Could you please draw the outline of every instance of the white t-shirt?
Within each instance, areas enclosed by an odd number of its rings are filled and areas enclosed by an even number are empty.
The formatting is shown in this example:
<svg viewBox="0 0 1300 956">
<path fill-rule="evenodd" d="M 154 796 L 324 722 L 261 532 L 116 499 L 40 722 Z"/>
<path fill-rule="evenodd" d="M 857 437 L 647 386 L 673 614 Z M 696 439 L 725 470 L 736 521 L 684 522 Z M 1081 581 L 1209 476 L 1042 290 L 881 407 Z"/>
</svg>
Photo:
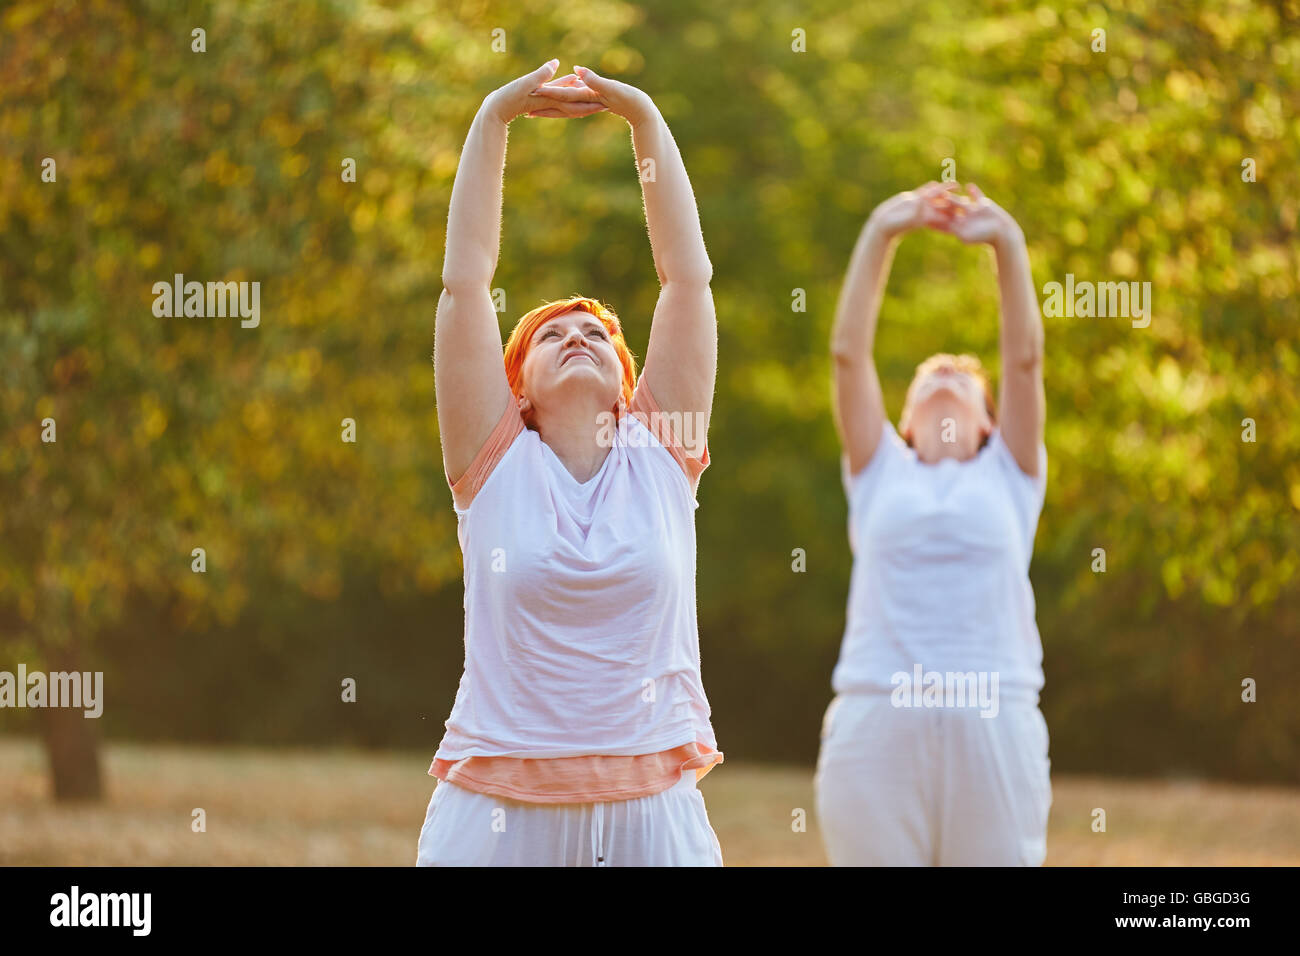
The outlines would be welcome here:
<svg viewBox="0 0 1300 956">
<path fill-rule="evenodd" d="M 931 465 L 923 464 L 886 419 L 875 455 L 857 475 L 850 475 L 846 456 L 842 460 L 842 476 L 849 503 L 849 540 L 854 555 L 845 636 L 831 682 L 836 693 L 894 691 L 893 675 L 923 673 L 997 673 L 999 692 L 1037 701 L 1043 683 L 1041 643 L 1035 620 L 1035 602 L 1028 574 L 1036 530 L 1046 491 L 1047 455 L 1040 442 L 1038 477 L 1022 472 L 997 428 L 974 458 L 963 462 L 948 458 Z"/>
<path fill-rule="evenodd" d="M 468 505 L 456 509 L 465 573 L 465 669 L 436 759 L 458 760 L 470 756 L 554 757 L 651 754 L 696 741 L 717 749 L 701 678 L 696 611 L 695 498 L 683 469 L 640 420 L 625 415 L 619 438 L 594 477 L 580 484 L 534 430 L 521 429 Z M 632 409 L 647 407 L 644 394 L 637 394 Z"/>
</svg>

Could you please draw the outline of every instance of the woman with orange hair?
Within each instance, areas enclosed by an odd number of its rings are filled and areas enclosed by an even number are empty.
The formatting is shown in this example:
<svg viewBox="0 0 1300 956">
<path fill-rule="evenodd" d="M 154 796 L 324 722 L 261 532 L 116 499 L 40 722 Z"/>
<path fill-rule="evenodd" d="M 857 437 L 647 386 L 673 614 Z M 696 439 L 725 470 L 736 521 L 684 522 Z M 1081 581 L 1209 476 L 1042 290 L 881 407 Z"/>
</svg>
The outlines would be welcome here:
<svg viewBox="0 0 1300 956">
<path fill-rule="evenodd" d="M 1045 490 L 1043 331 L 1023 233 L 1011 216 L 972 186 L 963 196 L 954 183 L 933 183 L 888 199 L 871 214 L 859 238 L 836 315 L 833 337 L 837 426 L 841 437 L 853 562 L 845 634 L 832 681 L 836 696 L 826 712 L 815 784 L 818 813 L 828 857 L 833 865 L 1041 865 L 1051 798 L 1047 728 L 1038 706 L 1042 653 L 1028 571 Z M 974 356 L 935 355 L 920 364 L 907 393 L 898 432 L 889 422 L 872 353 L 876 323 L 894 249 L 905 233 L 927 227 L 993 248 L 1001 297 L 1001 420 L 982 368 Z"/>
<path fill-rule="evenodd" d="M 467 136 L 452 193 L 434 350 L 438 418 L 444 465 L 457 516 L 465 579 L 465 667 L 445 732 L 429 772 L 438 778 L 417 847 L 418 865 L 722 865 L 721 851 L 696 782 L 723 758 L 716 745 L 701 679 L 695 604 L 695 492 L 709 459 L 705 437 L 714 388 L 717 344 L 710 267 L 689 178 L 668 126 L 647 94 L 586 69 L 554 81 L 554 60 L 487 96 Z M 490 286 L 497 262 L 507 126 L 516 116 L 581 117 L 605 110 L 628 121 L 639 169 L 652 158 L 657 170 L 641 184 L 651 248 L 661 287 L 640 378 L 615 313 L 597 300 L 573 296 L 525 314 L 510 335 L 503 357 Z"/>
</svg>

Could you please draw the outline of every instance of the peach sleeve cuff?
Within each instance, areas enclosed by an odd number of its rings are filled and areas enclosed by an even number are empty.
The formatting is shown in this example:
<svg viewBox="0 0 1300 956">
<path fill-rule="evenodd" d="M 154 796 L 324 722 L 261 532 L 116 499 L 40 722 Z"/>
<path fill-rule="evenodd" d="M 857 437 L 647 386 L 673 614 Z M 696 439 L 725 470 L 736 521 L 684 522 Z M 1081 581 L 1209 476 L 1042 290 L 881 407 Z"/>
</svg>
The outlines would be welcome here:
<svg viewBox="0 0 1300 956">
<path fill-rule="evenodd" d="M 463 510 L 469 508 L 474 497 L 484 484 L 494 468 L 511 446 L 518 435 L 526 428 L 516 404 L 510 400 L 498 422 L 464 474 L 455 482 L 448 481 L 456 506 Z"/>
<path fill-rule="evenodd" d="M 685 417 L 694 413 L 664 414 L 643 377 L 637 383 L 629 410 L 654 436 L 680 466 L 694 490 L 700 476 L 710 463 L 706 436 L 700 435 L 698 441 L 702 452 L 698 458 L 687 454 L 688 450 L 680 435 L 675 432 L 672 424 L 675 416 L 685 425 Z"/>
</svg>

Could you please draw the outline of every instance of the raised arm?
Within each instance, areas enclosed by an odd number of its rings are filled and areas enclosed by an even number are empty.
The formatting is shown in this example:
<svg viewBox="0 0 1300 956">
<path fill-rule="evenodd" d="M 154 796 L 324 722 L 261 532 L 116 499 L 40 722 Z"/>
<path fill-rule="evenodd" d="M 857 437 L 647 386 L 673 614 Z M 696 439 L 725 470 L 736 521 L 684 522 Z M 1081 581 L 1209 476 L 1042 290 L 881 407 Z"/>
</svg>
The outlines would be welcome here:
<svg viewBox="0 0 1300 956">
<path fill-rule="evenodd" d="M 831 341 L 835 396 L 835 421 L 851 473 L 856 474 L 870 462 L 880 439 L 885 417 L 883 394 L 873 356 L 874 340 L 878 316 L 892 260 L 898 242 L 905 233 L 924 226 L 938 225 L 943 215 L 936 206 L 938 196 L 956 187 L 956 183 L 933 183 L 892 197 L 875 208 L 859 235 L 837 307 Z"/>
<path fill-rule="evenodd" d="M 716 315 L 710 287 L 712 272 L 701 229 L 697 205 L 681 154 L 665 121 L 648 95 L 626 84 L 601 77 L 582 67 L 574 69 L 610 110 L 629 121 L 639 175 L 652 254 L 661 289 L 654 313 L 642 375 L 664 412 L 696 416 L 687 439 L 695 438 L 684 451 L 693 457 L 700 458 L 712 404 L 716 375 L 717 341 Z"/>
<path fill-rule="evenodd" d="M 1000 348 L 1001 355 L 1000 426 L 1003 440 L 1024 473 L 1037 477 L 1039 461 L 1038 451 L 1044 437 L 1045 397 L 1043 378 L 1044 331 L 1024 234 L 1011 215 L 982 194 L 976 185 L 969 185 L 970 197 L 952 196 L 955 214 L 946 228 L 968 243 L 981 242 L 989 244 L 995 252 L 1001 305 Z"/>
<path fill-rule="evenodd" d="M 545 106 L 549 115 L 582 116 L 604 108 L 590 103 L 565 104 L 534 95 L 532 91 L 553 76 L 559 60 L 554 60 L 491 93 L 484 101 L 473 122 L 464 145 L 451 194 L 442 277 L 443 286 L 436 313 L 434 355 L 436 401 L 444 465 L 448 479 L 454 482 L 464 474 L 512 398 L 503 364 L 502 343 L 489 288 L 498 262 L 503 179 L 508 125 L 517 115 Z"/>
</svg>

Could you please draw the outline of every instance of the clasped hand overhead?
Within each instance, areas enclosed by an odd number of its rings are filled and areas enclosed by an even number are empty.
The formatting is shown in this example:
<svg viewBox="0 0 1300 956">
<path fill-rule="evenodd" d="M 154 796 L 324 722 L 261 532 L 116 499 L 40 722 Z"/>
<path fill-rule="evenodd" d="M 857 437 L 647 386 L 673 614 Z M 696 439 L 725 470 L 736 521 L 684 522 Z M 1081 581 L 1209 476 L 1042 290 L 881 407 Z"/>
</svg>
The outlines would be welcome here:
<svg viewBox="0 0 1300 956">
<path fill-rule="evenodd" d="M 995 244 L 1014 235 L 1019 228 L 1007 212 L 984 195 L 974 183 L 967 184 L 967 194 L 961 193 L 959 183 L 931 181 L 923 186 L 895 195 L 878 206 L 872 217 L 886 234 L 893 237 L 921 228 L 929 228 L 952 235 L 968 244 L 984 243 Z"/>
<path fill-rule="evenodd" d="M 653 107 L 650 98 L 643 91 L 619 81 L 603 77 L 582 66 L 575 66 L 575 72 L 558 78 L 553 77 L 560 61 L 553 59 L 538 69 L 503 86 L 490 95 L 489 99 L 498 118 L 507 123 L 519 116 L 553 118 L 578 118 L 607 110 L 633 123 Z"/>
</svg>

